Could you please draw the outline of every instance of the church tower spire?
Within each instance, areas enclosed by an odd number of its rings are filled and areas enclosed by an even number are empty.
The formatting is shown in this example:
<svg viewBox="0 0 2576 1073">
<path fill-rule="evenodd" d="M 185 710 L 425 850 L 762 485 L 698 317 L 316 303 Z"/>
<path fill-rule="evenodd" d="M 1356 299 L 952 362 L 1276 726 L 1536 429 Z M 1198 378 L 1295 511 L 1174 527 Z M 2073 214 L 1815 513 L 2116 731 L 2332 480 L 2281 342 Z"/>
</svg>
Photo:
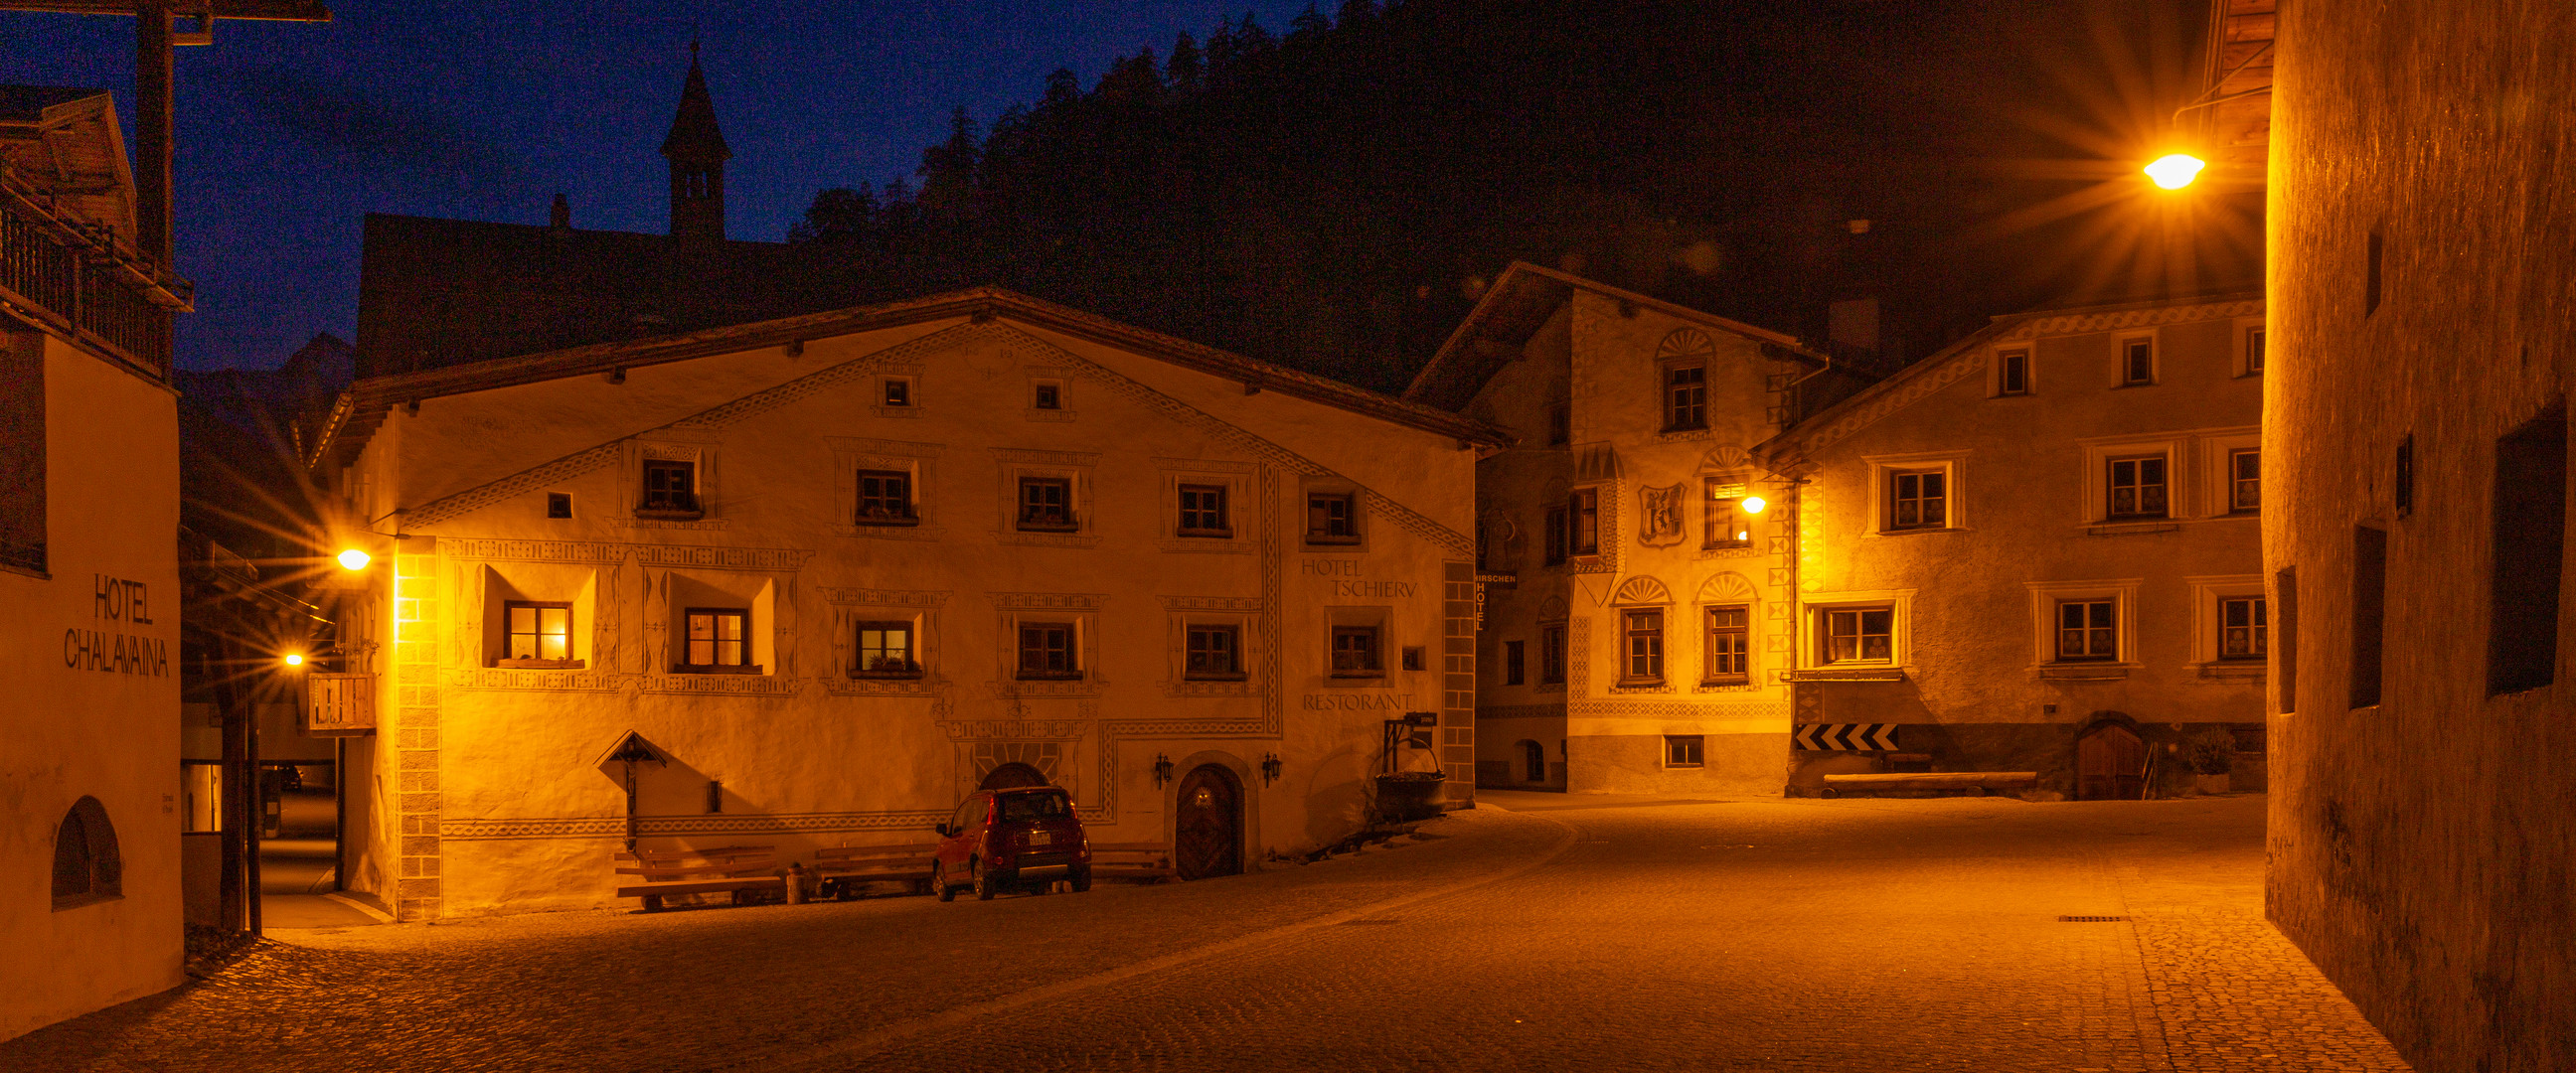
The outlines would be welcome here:
<svg viewBox="0 0 2576 1073">
<path fill-rule="evenodd" d="M 724 239 L 723 167 L 731 155 L 720 132 L 711 98 L 698 58 L 699 44 L 691 41 L 691 62 L 674 122 L 661 150 L 670 166 L 670 233 L 674 238 Z"/>
</svg>

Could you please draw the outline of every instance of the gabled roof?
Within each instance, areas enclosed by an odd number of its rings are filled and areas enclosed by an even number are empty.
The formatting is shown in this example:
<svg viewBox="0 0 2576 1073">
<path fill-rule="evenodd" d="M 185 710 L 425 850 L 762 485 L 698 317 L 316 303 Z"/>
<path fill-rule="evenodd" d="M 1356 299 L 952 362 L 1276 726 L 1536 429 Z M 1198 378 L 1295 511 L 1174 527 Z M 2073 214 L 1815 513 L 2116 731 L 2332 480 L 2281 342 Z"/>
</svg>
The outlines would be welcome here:
<svg viewBox="0 0 2576 1073">
<path fill-rule="evenodd" d="M 730 159 L 730 151 L 720 132 L 710 93 L 693 42 L 690 66 L 685 77 L 683 94 L 670 131 L 659 152 L 667 158 L 677 161 L 703 163 L 724 161 Z"/>
<path fill-rule="evenodd" d="M 56 211 L 88 223 L 104 225 L 118 248 L 135 254 L 136 214 L 133 176 L 110 92 L 104 89 L 0 84 L 0 155 L 13 184 L 52 203 Z"/>
<path fill-rule="evenodd" d="M 1751 454 L 1774 473 L 1785 473 L 1803 464 L 1810 455 L 1928 397 L 1961 377 L 1960 364 L 1978 361 L 1985 350 L 1997 344 L 2047 335 L 2076 334 L 2227 316 L 2247 315 L 2262 308 L 2263 292 L 2234 291 L 2208 295 L 2025 312 L 1993 317 L 1988 325 L 1852 395 L 1751 449 Z M 2205 317 L 2192 313 L 2213 306 Z"/>
<path fill-rule="evenodd" d="M 1463 444 L 1502 447 L 1514 442 L 1507 431 L 1460 415 L 1290 368 L 1245 357 L 995 287 L 980 287 L 901 302 L 856 307 L 635 340 L 613 342 L 360 379 L 337 399 L 307 462 L 317 468 L 329 460 L 353 457 L 395 406 L 437 397 L 785 345 L 815 339 L 957 318 L 984 319 L 1000 315 L 1245 384 L 1246 391 L 1269 390 L 1457 439 Z"/>
<path fill-rule="evenodd" d="M 1525 262 L 1512 262 L 1404 392 L 1405 399 L 1454 411 L 1465 408 L 1501 366 L 1518 358 L 1531 338 L 1577 288 L 1750 339 L 1816 365 L 1830 364 L 1826 356 L 1802 346 L 1796 338 Z"/>
</svg>

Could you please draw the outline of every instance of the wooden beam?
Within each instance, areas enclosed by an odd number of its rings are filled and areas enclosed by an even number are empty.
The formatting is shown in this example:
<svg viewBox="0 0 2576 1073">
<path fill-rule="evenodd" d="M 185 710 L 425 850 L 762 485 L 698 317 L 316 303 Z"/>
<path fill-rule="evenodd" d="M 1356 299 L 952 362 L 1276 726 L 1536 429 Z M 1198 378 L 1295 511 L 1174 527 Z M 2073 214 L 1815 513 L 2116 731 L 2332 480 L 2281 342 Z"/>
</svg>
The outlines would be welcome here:
<svg viewBox="0 0 2576 1073">
<path fill-rule="evenodd" d="M 279 21 L 330 22 L 334 17 L 322 0 L 176 0 L 168 6 L 173 13 L 182 16 L 210 15 L 219 19 Z M 0 0 L 0 10 L 91 15 L 134 15 L 141 4 L 136 0 Z"/>
</svg>

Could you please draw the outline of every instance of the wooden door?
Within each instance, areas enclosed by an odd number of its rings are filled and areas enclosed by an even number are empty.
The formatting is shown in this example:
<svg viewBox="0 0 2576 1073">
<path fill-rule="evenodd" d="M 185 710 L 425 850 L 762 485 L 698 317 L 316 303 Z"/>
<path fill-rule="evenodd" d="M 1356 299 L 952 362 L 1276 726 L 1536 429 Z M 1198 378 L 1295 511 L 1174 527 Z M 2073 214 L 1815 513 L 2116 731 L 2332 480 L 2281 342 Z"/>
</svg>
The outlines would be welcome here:
<svg viewBox="0 0 2576 1073">
<path fill-rule="evenodd" d="M 1176 809 L 1174 863 L 1178 876 L 1184 880 L 1241 873 L 1241 793 L 1233 774 L 1221 766 L 1210 764 L 1193 769 L 1180 783 Z"/>
<path fill-rule="evenodd" d="M 2078 743 L 2078 798 L 2135 800 L 2142 798 L 2145 749 L 2136 733 L 2116 724 L 2104 724 L 2087 733 Z"/>
</svg>

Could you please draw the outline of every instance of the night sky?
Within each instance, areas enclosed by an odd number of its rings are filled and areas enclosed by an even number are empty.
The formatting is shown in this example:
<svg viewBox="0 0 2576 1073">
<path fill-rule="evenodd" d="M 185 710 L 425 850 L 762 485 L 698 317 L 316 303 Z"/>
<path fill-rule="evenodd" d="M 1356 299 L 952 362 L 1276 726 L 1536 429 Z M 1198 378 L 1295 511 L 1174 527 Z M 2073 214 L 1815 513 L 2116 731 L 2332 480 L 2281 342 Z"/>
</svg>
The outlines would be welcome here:
<svg viewBox="0 0 2576 1073">
<path fill-rule="evenodd" d="M 779 241 L 818 188 L 908 177 L 961 104 L 983 125 L 1010 103 L 1036 100 L 1048 71 L 1069 66 L 1090 85 L 1115 57 L 1149 45 L 1162 55 L 1181 31 L 1203 39 L 1219 20 L 1252 11 L 1275 34 L 1305 5 L 1303 0 L 983 3 L 895 2 L 697 4 L 625 0 L 589 4 L 348 1 L 331 24 L 221 22 L 213 47 L 178 50 L 178 269 L 198 285 L 197 313 L 179 318 L 179 361 L 188 367 L 271 366 L 320 330 L 353 338 L 361 215 L 371 211 L 543 224 L 554 192 L 568 194 L 576 227 L 661 233 L 667 226 L 667 171 L 657 152 L 676 103 L 693 31 L 704 43 L 704 64 L 733 157 L 726 174 L 731 237 Z M 133 29 L 131 19 L 0 13 L 0 82 L 103 87 L 115 92 L 132 139 Z"/>
</svg>

